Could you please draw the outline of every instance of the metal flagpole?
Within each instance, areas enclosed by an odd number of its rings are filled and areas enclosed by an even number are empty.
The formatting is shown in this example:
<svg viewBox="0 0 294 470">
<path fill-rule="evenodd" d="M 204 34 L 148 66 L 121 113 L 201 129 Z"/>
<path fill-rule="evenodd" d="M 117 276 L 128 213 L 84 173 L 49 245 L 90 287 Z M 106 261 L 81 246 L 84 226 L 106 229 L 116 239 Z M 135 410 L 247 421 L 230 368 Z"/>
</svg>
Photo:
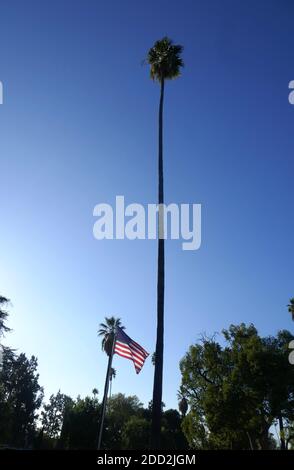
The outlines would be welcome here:
<svg viewBox="0 0 294 470">
<path fill-rule="evenodd" d="M 98 450 L 100 450 L 101 446 L 102 435 L 103 431 L 105 415 L 107 400 L 109 384 L 112 362 L 114 352 L 114 348 L 116 339 L 116 329 L 114 332 L 113 342 L 112 345 L 111 354 L 109 357 L 108 365 L 105 383 L 104 393 L 102 405 L 102 410 L 101 414 L 99 431 L 98 442 Z"/>
</svg>

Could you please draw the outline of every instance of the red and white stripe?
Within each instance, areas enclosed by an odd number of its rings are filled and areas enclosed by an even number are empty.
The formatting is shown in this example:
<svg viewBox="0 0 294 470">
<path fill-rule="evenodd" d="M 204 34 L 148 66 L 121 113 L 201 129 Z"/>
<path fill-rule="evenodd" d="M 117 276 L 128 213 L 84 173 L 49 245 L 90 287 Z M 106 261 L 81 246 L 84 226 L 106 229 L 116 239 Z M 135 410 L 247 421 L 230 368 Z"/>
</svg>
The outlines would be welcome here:
<svg viewBox="0 0 294 470">
<path fill-rule="evenodd" d="M 114 353 L 116 353 L 122 357 L 129 359 L 133 361 L 135 367 L 136 373 L 139 373 L 143 366 L 145 361 L 149 354 L 137 343 L 131 340 L 130 343 L 126 343 L 116 340 L 114 348 Z"/>
</svg>

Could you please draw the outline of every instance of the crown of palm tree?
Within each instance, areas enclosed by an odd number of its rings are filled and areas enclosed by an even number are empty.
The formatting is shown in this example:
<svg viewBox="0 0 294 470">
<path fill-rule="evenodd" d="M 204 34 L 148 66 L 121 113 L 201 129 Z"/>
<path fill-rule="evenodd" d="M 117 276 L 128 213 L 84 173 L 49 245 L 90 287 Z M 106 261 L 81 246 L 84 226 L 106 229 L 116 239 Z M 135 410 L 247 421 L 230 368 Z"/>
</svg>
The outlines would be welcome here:
<svg viewBox="0 0 294 470">
<path fill-rule="evenodd" d="M 291 312 L 293 322 L 294 320 L 294 298 L 292 298 L 291 297 L 290 302 L 288 305 L 288 310 L 290 314 Z"/>
<path fill-rule="evenodd" d="M 110 373 L 110 380 L 117 378 L 116 377 L 116 370 L 115 368 L 111 368 Z"/>
<path fill-rule="evenodd" d="M 167 37 L 164 37 L 163 39 L 156 41 L 153 47 L 149 51 L 147 57 L 147 61 L 150 65 L 150 75 L 153 80 L 160 81 L 164 79 L 173 79 L 177 78 L 180 74 L 180 70 L 184 65 L 182 58 L 180 56 L 183 50 L 183 46 L 173 44 L 173 41 Z"/>
<path fill-rule="evenodd" d="M 102 345 L 102 350 L 104 350 L 109 356 L 111 349 L 112 343 L 116 329 L 119 327 L 122 329 L 126 328 L 121 324 L 121 320 L 120 318 L 116 318 L 112 316 L 113 317 L 105 317 L 105 323 L 100 323 L 98 333 L 98 335 L 103 337 L 101 347 Z"/>
</svg>

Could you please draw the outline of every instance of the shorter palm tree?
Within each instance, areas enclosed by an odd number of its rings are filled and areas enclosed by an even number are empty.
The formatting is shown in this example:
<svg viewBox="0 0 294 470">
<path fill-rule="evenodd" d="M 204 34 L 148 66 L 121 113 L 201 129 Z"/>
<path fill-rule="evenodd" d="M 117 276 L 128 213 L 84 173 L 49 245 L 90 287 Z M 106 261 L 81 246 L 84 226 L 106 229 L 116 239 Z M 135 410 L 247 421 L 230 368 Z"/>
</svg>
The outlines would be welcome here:
<svg viewBox="0 0 294 470">
<path fill-rule="evenodd" d="M 98 440 L 98 451 L 101 446 L 102 436 L 107 399 L 109 383 L 111 375 L 113 351 L 114 344 L 116 331 L 119 326 L 122 330 L 125 327 L 121 325 L 121 318 L 116 318 L 113 316 L 111 317 L 105 317 L 105 323 L 101 323 L 99 326 L 98 335 L 102 337 L 102 349 L 108 356 L 108 363 L 103 396 L 102 408 Z"/>
<path fill-rule="evenodd" d="M 112 367 L 111 366 L 110 375 L 110 390 L 109 395 L 111 399 L 112 391 L 112 380 L 116 378 L 116 369 Z"/>
<path fill-rule="evenodd" d="M 98 394 L 98 389 L 96 388 L 95 387 L 92 391 L 92 393 L 94 397 L 95 400 Z"/>
<path fill-rule="evenodd" d="M 116 330 L 118 326 L 122 329 L 126 328 L 121 324 L 121 320 L 120 318 L 116 318 L 113 316 L 111 317 L 105 317 L 105 323 L 100 323 L 98 332 L 98 336 L 102 336 L 102 350 L 105 351 L 108 356 L 112 355 L 111 354 L 114 336 Z"/>
<path fill-rule="evenodd" d="M 289 302 L 291 302 L 288 305 L 288 310 L 290 314 L 291 312 L 293 322 L 294 320 L 294 298 L 291 298 Z"/>
</svg>

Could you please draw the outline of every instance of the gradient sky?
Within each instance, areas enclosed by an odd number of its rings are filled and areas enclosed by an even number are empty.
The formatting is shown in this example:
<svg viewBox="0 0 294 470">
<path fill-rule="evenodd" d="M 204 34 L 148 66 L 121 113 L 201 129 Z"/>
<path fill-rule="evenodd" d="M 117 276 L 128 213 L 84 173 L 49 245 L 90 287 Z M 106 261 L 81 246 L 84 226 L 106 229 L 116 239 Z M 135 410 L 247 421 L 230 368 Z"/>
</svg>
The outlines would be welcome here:
<svg viewBox="0 0 294 470">
<path fill-rule="evenodd" d="M 29 355 L 35 354 L 39 359 L 40 382 L 45 388 L 47 397 L 59 390 L 72 396 L 90 394 L 95 386 L 102 396 L 107 357 L 102 353 L 96 330 L 106 314 L 120 316 L 127 328 L 127 333 L 152 353 L 155 348 L 156 318 L 156 265 L 157 247 L 155 241 L 96 241 L 92 235 L 94 205 L 103 202 L 113 204 L 117 195 L 124 195 L 127 203 L 155 203 L 157 193 L 157 116 L 159 87 L 150 81 L 148 68 L 141 63 L 155 40 L 167 35 L 185 46 L 183 77 L 166 85 L 165 130 L 165 168 L 166 202 L 202 204 L 202 245 L 199 251 L 182 251 L 180 241 L 168 241 L 166 251 L 166 319 L 164 385 L 163 398 L 167 406 L 177 406 L 176 393 L 180 383 L 179 362 L 191 343 L 197 341 L 202 333 L 212 334 L 234 323 L 253 322 L 263 335 L 274 334 L 280 329 L 293 327 L 286 306 L 294 292 L 293 277 L 293 205 L 294 107 L 288 103 L 288 82 L 294 79 L 294 3 L 290 1 L 251 0 L 111 1 L 92 0 L 62 1 L 2 0 L 0 11 L 0 76 L 4 89 L 4 103 L 0 108 L 0 215 L 0 292 L 11 299 L 9 324 L 15 330 L 6 337 L 6 343 Z M 150 358 L 138 377 L 129 361 L 115 356 L 114 365 L 118 372 L 112 391 L 138 395 L 145 404 L 152 398 L 153 368 Z"/>
</svg>

